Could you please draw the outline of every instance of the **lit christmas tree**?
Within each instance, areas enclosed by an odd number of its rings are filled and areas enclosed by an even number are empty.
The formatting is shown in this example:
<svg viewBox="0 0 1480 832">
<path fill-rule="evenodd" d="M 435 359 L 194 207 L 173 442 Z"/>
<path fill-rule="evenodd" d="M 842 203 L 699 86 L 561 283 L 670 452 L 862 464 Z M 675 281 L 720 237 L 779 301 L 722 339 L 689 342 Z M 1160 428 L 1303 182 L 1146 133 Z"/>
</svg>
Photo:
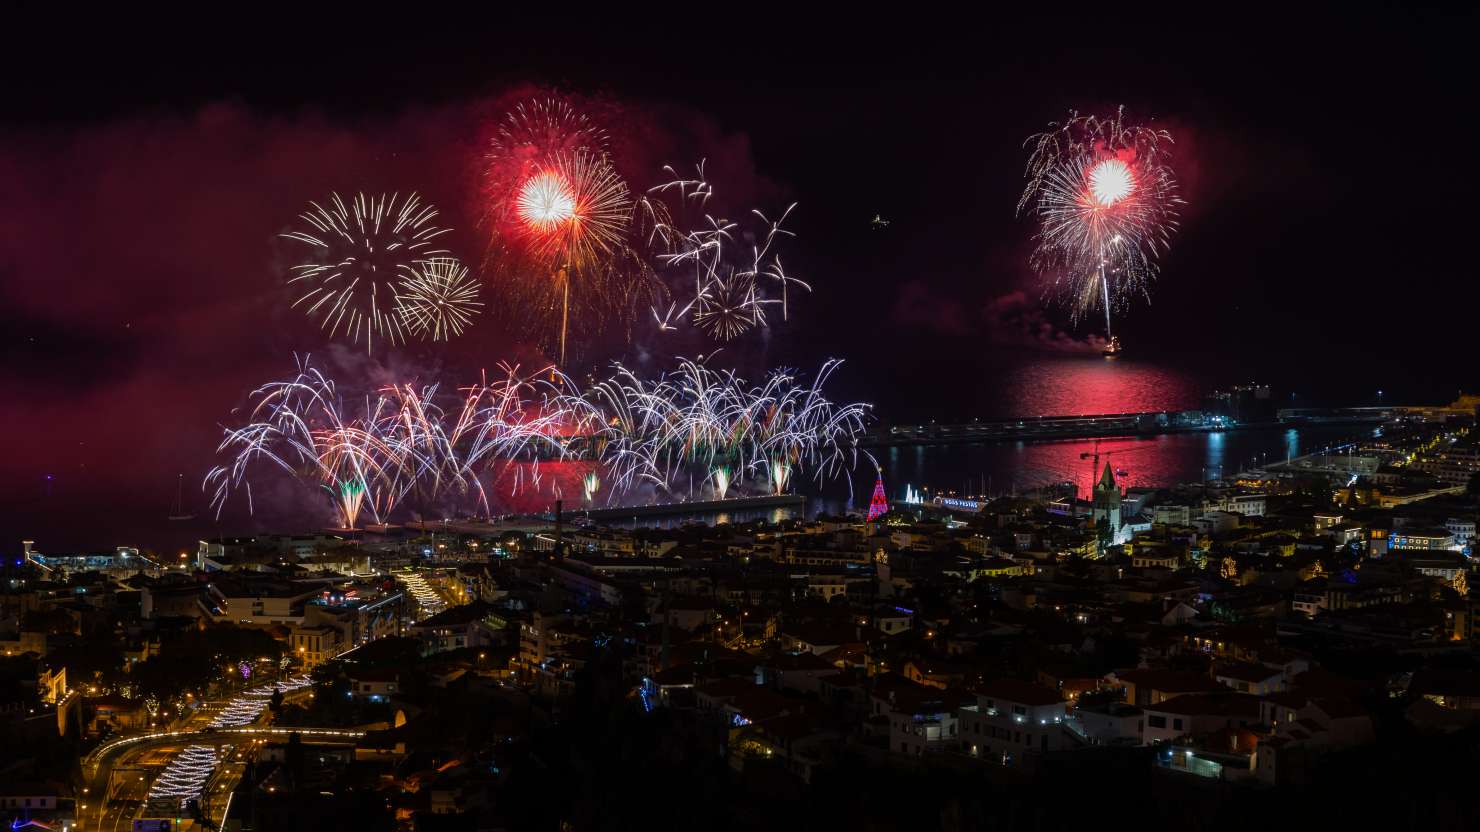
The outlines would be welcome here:
<svg viewBox="0 0 1480 832">
<path fill-rule="evenodd" d="M 1220 575 L 1225 579 L 1232 580 L 1238 578 L 1238 565 L 1235 559 L 1231 557 L 1226 557 L 1222 560 Z"/>
<path fill-rule="evenodd" d="M 889 505 L 885 494 L 883 480 L 880 472 L 875 484 L 866 518 L 867 522 L 873 522 L 889 511 Z"/>
</svg>

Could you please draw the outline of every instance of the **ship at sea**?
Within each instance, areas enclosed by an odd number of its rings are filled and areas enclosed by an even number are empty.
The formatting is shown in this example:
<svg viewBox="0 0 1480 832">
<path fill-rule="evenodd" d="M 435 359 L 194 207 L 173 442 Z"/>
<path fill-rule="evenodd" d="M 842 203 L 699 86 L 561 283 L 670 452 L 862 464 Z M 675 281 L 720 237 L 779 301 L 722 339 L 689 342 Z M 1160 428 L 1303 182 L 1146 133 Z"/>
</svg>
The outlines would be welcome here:
<svg viewBox="0 0 1480 832">
<path fill-rule="evenodd" d="M 1109 341 L 1103 349 L 1102 353 L 1105 357 L 1110 358 L 1117 357 L 1122 351 L 1122 347 L 1118 336 L 1112 336 Z"/>
</svg>

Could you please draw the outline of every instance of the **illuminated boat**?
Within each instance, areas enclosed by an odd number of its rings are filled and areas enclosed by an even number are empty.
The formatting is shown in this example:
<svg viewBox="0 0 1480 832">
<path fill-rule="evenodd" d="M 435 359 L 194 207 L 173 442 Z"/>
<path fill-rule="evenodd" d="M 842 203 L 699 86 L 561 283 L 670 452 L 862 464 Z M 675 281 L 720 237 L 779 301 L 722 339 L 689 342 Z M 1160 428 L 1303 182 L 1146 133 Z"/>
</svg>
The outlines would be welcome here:
<svg viewBox="0 0 1480 832">
<path fill-rule="evenodd" d="M 1122 351 L 1122 346 L 1117 336 L 1112 336 L 1108 344 L 1103 348 L 1102 353 L 1105 357 L 1117 357 Z"/>
</svg>

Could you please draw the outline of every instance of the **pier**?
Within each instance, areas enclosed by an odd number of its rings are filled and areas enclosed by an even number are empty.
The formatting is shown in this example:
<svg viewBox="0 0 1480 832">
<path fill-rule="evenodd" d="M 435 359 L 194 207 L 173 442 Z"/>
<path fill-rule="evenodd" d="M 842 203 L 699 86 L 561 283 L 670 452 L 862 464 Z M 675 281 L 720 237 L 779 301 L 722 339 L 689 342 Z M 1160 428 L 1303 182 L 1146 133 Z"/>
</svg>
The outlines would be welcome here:
<svg viewBox="0 0 1480 832">
<path fill-rule="evenodd" d="M 1045 416 L 1016 419 L 977 420 L 964 423 L 912 423 L 881 426 L 859 442 L 862 446 L 876 447 L 1018 441 L 1077 439 L 1154 435 L 1187 432 L 1213 432 L 1250 429 L 1295 428 L 1314 425 L 1375 424 L 1387 422 L 1419 409 L 1403 407 L 1376 408 L 1281 409 L 1273 420 L 1241 422 L 1222 416 L 1196 411 L 1169 411 L 1061 416 Z"/>
<path fill-rule="evenodd" d="M 729 498 L 721 500 L 711 500 L 648 504 L 624 507 L 598 508 L 568 511 L 567 516 L 574 518 L 584 517 L 596 520 L 621 520 L 639 517 L 672 516 L 741 511 L 781 507 L 803 507 L 806 502 L 806 496 L 795 494 L 780 494 Z"/>
</svg>

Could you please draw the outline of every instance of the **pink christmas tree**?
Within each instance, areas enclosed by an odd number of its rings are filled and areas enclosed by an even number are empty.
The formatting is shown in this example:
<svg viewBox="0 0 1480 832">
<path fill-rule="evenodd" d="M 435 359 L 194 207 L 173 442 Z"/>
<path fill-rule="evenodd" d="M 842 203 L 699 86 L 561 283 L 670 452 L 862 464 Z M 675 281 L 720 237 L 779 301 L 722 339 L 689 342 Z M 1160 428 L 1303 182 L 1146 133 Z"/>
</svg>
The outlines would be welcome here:
<svg viewBox="0 0 1480 832">
<path fill-rule="evenodd" d="M 869 523 L 874 521 L 889 511 L 889 505 L 885 494 L 883 481 L 881 473 L 876 481 L 866 518 Z"/>
</svg>

